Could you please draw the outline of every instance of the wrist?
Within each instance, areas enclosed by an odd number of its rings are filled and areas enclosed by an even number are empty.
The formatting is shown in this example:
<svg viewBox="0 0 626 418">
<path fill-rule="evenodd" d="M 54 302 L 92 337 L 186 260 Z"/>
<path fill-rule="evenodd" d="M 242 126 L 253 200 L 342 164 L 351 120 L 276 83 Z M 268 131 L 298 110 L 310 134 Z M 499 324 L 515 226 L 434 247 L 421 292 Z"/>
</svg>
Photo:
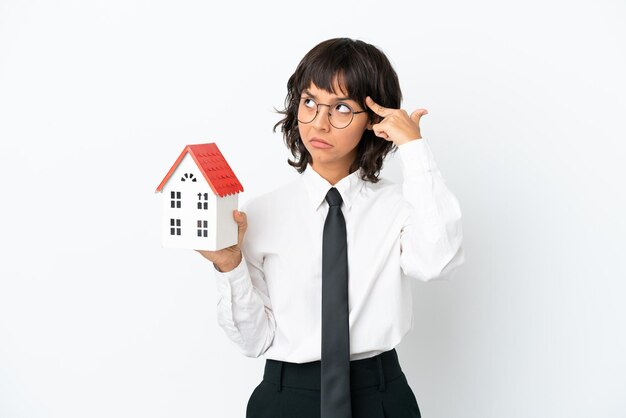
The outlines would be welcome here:
<svg viewBox="0 0 626 418">
<path fill-rule="evenodd" d="M 213 263 L 215 268 L 220 272 L 225 273 L 231 271 L 237 267 L 241 262 L 242 260 L 242 257 L 240 253 L 239 256 L 235 261 L 222 263 Z"/>
<path fill-rule="evenodd" d="M 407 140 L 399 141 L 395 144 L 398 146 L 400 146 L 407 143 L 422 139 L 421 134 L 419 137 L 412 139 Z"/>
</svg>

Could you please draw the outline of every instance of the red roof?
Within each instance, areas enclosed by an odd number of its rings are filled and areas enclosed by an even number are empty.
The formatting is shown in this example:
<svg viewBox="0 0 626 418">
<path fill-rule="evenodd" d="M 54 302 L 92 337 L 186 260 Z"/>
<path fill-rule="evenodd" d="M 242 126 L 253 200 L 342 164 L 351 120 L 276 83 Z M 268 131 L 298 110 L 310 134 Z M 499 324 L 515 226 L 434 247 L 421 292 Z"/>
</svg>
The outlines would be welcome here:
<svg viewBox="0 0 626 418">
<path fill-rule="evenodd" d="M 188 152 L 193 159 L 215 194 L 221 197 L 241 192 L 243 192 L 243 187 L 230 167 L 215 143 L 208 143 L 204 144 L 187 145 L 165 177 L 159 185 L 156 192 L 161 192 L 163 188 L 179 164 Z"/>
</svg>

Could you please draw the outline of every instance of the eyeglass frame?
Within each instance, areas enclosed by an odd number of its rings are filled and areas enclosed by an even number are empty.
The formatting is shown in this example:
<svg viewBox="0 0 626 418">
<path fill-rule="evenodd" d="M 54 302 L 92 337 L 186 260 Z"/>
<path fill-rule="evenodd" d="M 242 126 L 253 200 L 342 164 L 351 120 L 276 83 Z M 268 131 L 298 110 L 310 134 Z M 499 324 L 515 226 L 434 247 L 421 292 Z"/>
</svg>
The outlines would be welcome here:
<svg viewBox="0 0 626 418">
<path fill-rule="evenodd" d="M 345 129 L 351 124 L 354 119 L 354 114 L 366 113 L 367 110 L 356 111 L 352 111 L 351 119 L 349 123 L 345 126 L 341 128 L 336 127 L 332 122 L 331 119 L 332 114 L 330 109 L 334 105 L 339 103 L 343 104 L 352 110 L 352 107 L 346 103 L 339 101 L 332 105 L 328 104 L 318 103 L 313 98 L 309 97 L 301 97 L 299 103 L 304 100 L 312 100 L 316 105 L 316 112 L 314 117 L 308 122 L 303 122 L 298 119 L 299 107 L 296 115 L 296 119 L 299 123 L 308 124 L 312 123 L 317 117 L 319 113 L 319 106 L 325 106 L 330 107 L 327 113 L 327 117 L 330 124 L 336 129 Z"/>
</svg>

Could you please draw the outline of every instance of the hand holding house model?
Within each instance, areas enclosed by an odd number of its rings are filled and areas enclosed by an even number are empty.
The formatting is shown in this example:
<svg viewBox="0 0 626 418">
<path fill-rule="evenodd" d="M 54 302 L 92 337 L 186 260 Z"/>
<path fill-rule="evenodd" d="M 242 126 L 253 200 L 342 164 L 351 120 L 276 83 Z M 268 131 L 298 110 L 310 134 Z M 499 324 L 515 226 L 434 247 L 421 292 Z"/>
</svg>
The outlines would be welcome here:
<svg viewBox="0 0 626 418">
<path fill-rule="evenodd" d="M 238 194 L 244 191 L 242 186 L 215 143 L 207 143 L 186 146 L 156 190 L 162 193 L 162 246 L 168 248 L 180 248 L 215 251 L 234 245 L 238 243 L 238 224 L 233 220 L 232 211 L 238 208 Z"/>
</svg>

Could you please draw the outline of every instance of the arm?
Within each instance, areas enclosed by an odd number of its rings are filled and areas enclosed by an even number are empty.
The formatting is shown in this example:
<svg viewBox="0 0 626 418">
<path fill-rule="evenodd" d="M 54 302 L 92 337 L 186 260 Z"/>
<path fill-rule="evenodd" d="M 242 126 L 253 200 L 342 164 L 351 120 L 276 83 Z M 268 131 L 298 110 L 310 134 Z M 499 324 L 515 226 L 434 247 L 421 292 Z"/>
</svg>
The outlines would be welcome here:
<svg viewBox="0 0 626 418">
<path fill-rule="evenodd" d="M 425 281 L 437 278 L 451 278 L 451 273 L 465 261 L 462 244 L 461 213 L 457 199 L 447 187 L 439 171 L 427 142 L 422 138 L 419 124 L 422 117 L 429 112 L 425 109 L 418 109 L 409 114 L 403 109 L 386 108 L 376 103 L 371 97 L 366 97 L 366 103 L 371 110 L 383 119 L 367 128 L 374 131 L 376 135 L 395 144 L 401 157 L 404 177 L 402 189 L 406 204 L 407 215 L 401 230 L 400 239 L 401 254 L 400 259 L 401 268 L 406 275 Z"/>
<path fill-rule="evenodd" d="M 433 279 L 450 279 L 455 269 L 464 263 L 465 259 L 462 243 L 461 213 L 458 201 L 448 188 L 437 166 L 427 142 L 424 138 L 403 143 L 397 147 L 402 163 L 404 179 L 401 190 L 407 203 L 408 216 L 402 228 L 400 237 L 401 247 L 400 265 L 405 275 L 425 281 Z"/>
<path fill-rule="evenodd" d="M 267 351 L 271 345 L 275 334 L 276 324 L 273 314 L 267 286 L 262 268 L 262 258 L 260 254 L 256 254 L 244 240 L 242 247 L 242 260 L 232 271 L 221 272 L 215 267 L 215 275 L 219 297 L 217 305 L 217 321 L 227 335 L 238 347 L 242 354 L 248 357 L 258 357 Z"/>
</svg>

